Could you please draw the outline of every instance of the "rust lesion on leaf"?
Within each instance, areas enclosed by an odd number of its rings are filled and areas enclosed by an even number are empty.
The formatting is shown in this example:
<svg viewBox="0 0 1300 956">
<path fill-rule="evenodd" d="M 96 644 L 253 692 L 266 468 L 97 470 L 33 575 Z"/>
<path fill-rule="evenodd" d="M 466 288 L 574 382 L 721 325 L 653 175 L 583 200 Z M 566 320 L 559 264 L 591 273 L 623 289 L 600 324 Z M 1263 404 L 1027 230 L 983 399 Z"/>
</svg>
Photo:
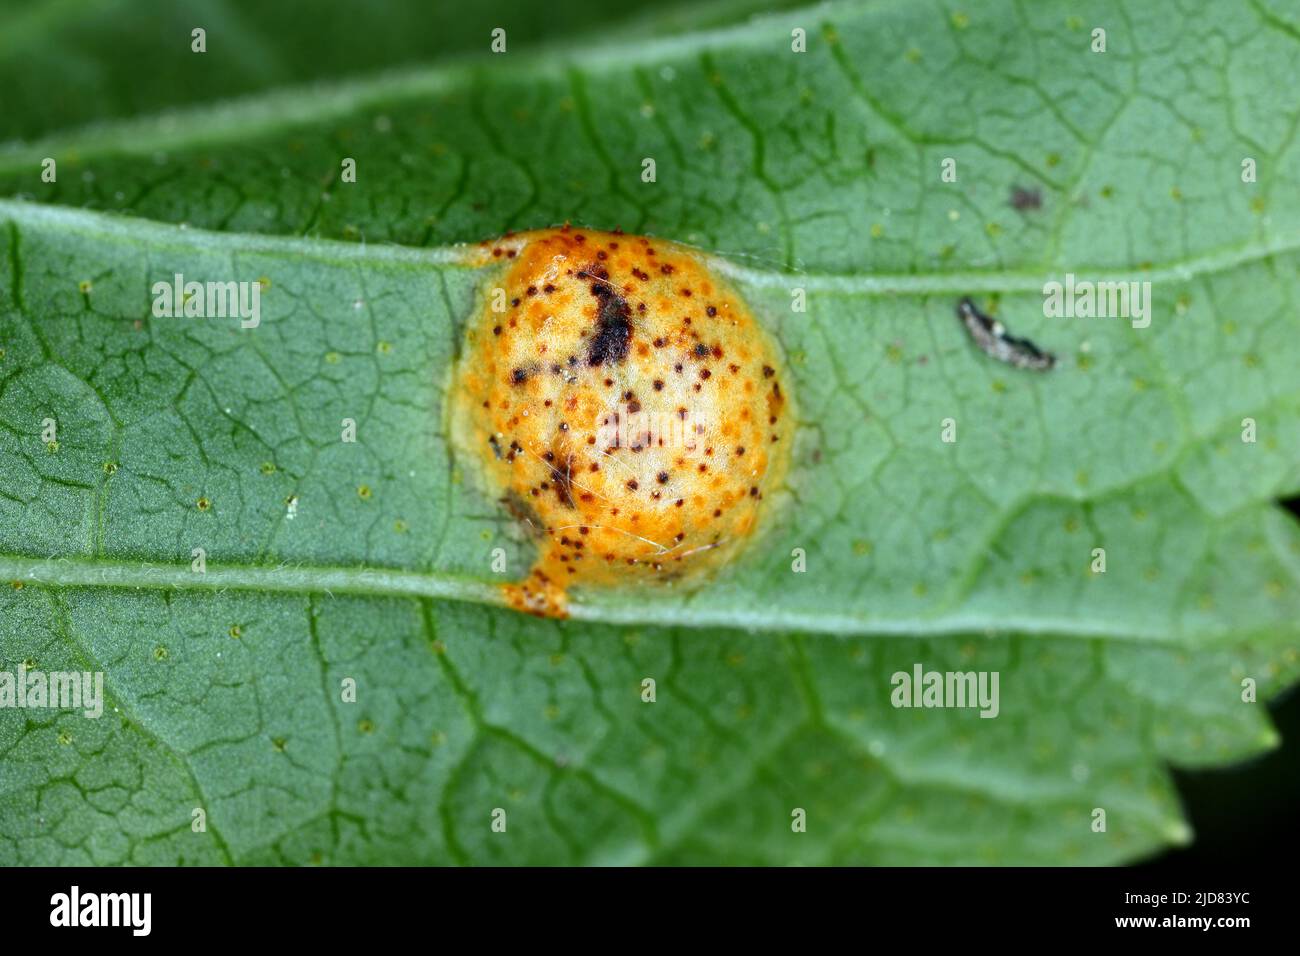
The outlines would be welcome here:
<svg viewBox="0 0 1300 956">
<path fill-rule="evenodd" d="M 525 578 L 505 585 L 505 602 L 519 610 L 548 617 L 566 617 L 570 588 L 699 581 L 741 552 L 754 535 L 765 506 L 764 490 L 783 477 L 790 449 L 791 420 L 778 351 L 743 300 L 688 247 L 645 237 L 565 227 L 513 235 L 479 247 L 476 258 L 505 268 L 488 283 L 505 294 L 484 297 L 480 312 L 470 323 L 452 384 L 453 430 L 459 448 L 476 463 L 490 491 L 539 546 L 537 560 Z"/>
</svg>

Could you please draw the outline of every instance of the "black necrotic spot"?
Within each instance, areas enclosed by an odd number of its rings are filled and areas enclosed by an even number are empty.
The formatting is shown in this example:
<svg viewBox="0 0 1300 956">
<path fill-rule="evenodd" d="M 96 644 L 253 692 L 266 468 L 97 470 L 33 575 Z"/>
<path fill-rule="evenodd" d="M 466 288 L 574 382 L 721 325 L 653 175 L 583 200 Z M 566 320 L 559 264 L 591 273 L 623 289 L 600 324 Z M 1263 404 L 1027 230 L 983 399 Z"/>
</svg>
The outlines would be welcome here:
<svg viewBox="0 0 1300 956">
<path fill-rule="evenodd" d="M 574 508 L 574 503 L 572 492 L 572 484 L 571 475 L 567 466 L 562 468 L 551 467 L 549 477 L 554 484 L 556 493 L 559 500 L 565 507 Z"/>
<path fill-rule="evenodd" d="M 588 351 L 587 361 L 590 366 L 622 363 L 628 354 L 632 328 L 630 320 L 630 308 L 627 302 L 608 282 L 608 273 L 602 266 L 580 272 L 581 277 L 593 280 L 589 289 L 599 304 L 596 322 L 597 328 Z"/>
<path fill-rule="evenodd" d="M 1014 186 L 1011 191 L 1009 203 L 1015 210 L 1024 212 L 1041 209 L 1042 205 L 1042 195 L 1038 189 Z"/>
</svg>

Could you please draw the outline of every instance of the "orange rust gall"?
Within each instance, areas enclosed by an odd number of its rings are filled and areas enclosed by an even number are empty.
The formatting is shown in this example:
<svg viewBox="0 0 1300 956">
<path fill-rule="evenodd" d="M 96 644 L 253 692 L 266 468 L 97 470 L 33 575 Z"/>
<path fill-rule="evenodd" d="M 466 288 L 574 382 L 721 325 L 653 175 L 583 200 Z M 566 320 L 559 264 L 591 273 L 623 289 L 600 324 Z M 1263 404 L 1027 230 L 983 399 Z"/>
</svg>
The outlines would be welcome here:
<svg viewBox="0 0 1300 956">
<path fill-rule="evenodd" d="M 788 402 L 775 347 L 737 294 L 707 268 L 694 250 L 666 241 L 565 227 L 514 235 L 483 247 L 484 256 L 506 267 L 488 285 L 480 314 L 471 323 L 452 387 L 456 439 L 471 459 L 482 463 L 486 484 L 538 543 L 538 558 L 525 579 L 505 586 L 507 603 L 520 610 L 547 616 L 565 616 L 570 588 L 691 579 L 732 558 L 755 533 L 766 491 L 782 478 L 790 446 Z"/>
</svg>

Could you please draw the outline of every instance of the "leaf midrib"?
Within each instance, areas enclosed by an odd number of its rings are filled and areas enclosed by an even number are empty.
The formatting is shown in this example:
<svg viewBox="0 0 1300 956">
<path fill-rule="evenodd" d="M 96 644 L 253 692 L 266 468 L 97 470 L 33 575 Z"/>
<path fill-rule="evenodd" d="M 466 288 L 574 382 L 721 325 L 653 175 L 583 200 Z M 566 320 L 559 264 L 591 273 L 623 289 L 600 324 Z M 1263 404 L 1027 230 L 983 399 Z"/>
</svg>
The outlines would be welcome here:
<svg viewBox="0 0 1300 956">
<path fill-rule="evenodd" d="M 45 587 L 91 587 L 138 590 L 233 591 L 418 598 L 461 601 L 506 606 L 505 594 L 497 584 L 463 576 L 378 568 L 323 566 L 286 562 L 275 566 L 225 565 L 194 573 L 188 565 L 143 561 L 70 558 L 35 558 L 0 555 L 0 580 Z M 696 629 L 737 628 L 752 631 L 919 638 L 994 633 L 1136 642 L 1178 643 L 1181 638 L 1169 627 L 1115 629 L 1106 623 L 1067 615 L 1009 615 L 946 610 L 922 617 L 874 618 L 818 610 L 814 612 L 777 607 L 697 607 L 689 601 L 665 602 L 659 592 L 617 602 L 574 602 L 569 609 L 572 619 L 608 624 L 674 626 Z M 1235 629 L 1207 639 L 1247 643 L 1253 636 L 1276 638 L 1278 629 L 1269 626 L 1256 633 Z M 1208 635 L 1197 633 L 1198 642 Z"/>
<path fill-rule="evenodd" d="M 76 235 L 120 240 L 174 250 L 194 249 L 298 256 L 332 264 L 400 264 L 414 268 L 465 267 L 475 265 L 477 242 L 441 247 L 412 247 L 391 243 L 370 243 L 305 237 L 205 230 L 110 213 L 44 205 L 22 200 L 0 199 L 0 217 L 17 225 L 52 226 Z M 733 280 L 754 288 L 787 288 L 794 282 L 806 290 L 867 296 L 948 295 L 982 292 L 1041 292 L 1046 282 L 1064 280 L 1065 270 L 975 270 L 944 272 L 847 275 L 760 268 L 700 250 L 709 267 Z M 1068 273 L 1086 276 L 1090 282 L 1184 282 L 1300 251 L 1300 231 L 1260 241 L 1224 246 L 1197 256 L 1125 270 L 1072 266 Z"/>
</svg>

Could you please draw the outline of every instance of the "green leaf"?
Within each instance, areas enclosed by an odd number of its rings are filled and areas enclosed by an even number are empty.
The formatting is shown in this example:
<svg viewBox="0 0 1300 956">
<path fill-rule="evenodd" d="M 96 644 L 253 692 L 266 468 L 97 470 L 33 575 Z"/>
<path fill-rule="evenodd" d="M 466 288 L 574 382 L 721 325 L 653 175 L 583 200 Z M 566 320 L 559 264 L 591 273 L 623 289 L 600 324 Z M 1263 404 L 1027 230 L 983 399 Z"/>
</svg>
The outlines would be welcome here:
<svg viewBox="0 0 1300 956">
<path fill-rule="evenodd" d="M 136 120 L 0 150 L 0 190 L 35 201 L 0 204 L 0 582 L 0 668 L 104 670 L 107 710 L 99 721 L 56 711 L 0 710 L 0 862 L 900 862 L 1116 862 L 1189 838 L 1164 765 L 1206 766 L 1244 757 L 1276 744 L 1262 704 L 1242 703 L 1244 677 L 1268 698 L 1300 670 L 1300 530 L 1272 501 L 1300 488 L 1296 194 L 1279 186 L 1295 156 L 1296 107 L 1283 97 L 1295 31 L 1263 4 L 1198 44 L 1169 37 L 1180 17 L 1160 3 L 1104 9 L 1105 55 L 1060 4 L 1003 4 L 958 16 L 934 4 L 835 4 L 647 42 L 619 40 L 261 98 L 164 120 Z M 791 475 L 771 501 L 760 545 L 700 590 L 576 594 L 571 622 L 536 621 L 498 607 L 491 549 L 504 546 L 517 570 L 530 556 L 504 512 L 479 492 L 444 435 L 446 377 L 487 270 L 471 269 L 451 243 L 570 219 L 699 243 L 781 342 L 799 420 Z M 266 281 L 261 323 L 152 317 L 150 287 L 175 275 Z M 1069 272 L 1093 281 L 1150 280 L 1152 323 L 1043 317 L 1042 282 Z M 891 675 L 913 669 L 999 672 L 1000 714 L 891 707 Z M 953 312 L 968 293 L 1060 359 L 1046 375 L 998 364 L 974 349 Z M 1014 188 L 1038 192 L 1039 208 L 1013 209 Z M 337 181 L 342 157 L 357 158 L 357 183 Z M 58 183 L 39 181 L 42 157 L 58 159 Z M 791 28 L 807 29 L 808 53 L 790 53 Z M 1259 182 L 1241 183 L 1241 158 L 1258 161 Z M 343 418 L 358 422 L 357 444 L 338 441 Z M 640 182 L 642 157 L 657 158 L 657 182 Z M 940 183 L 943 158 L 957 158 L 958 182 Z M 792 809 L 807 810 L 807 833 L 791 832 Z M 807 291 L 808 312 L 791 312 L 793 288 Z M 1256 419 L 1259 441 L 1240 440 L 1245 417 Z M 957 421 L 958 441 L 940 441 L 943 419 Z M 508 812 L 507 833 L 491 831 L 494 808 Z"/>
<path fill-rule="evenodd" d="M 750 0 L 698 7 L 682 2 L 648 4 L 635 0 L 614 6 L 592 0 L 567 0 L 562 4 L 466 4 L 448 0 L 371 0 L 363 5 L 341 0 L 281 0 L 271 4 L 250 0 L 104 0 L 90 5 L 49 0 L 3 0 L 0 4 L 0 88 L 31 93 L 6 101 L 1 138 L 30 138 L 78 123 L 107 120 L 259 92 L 280 85 L 338 79 L 380 70 L 397 72 L 431 61 L 465 58 L 488 52 L 494 28 L 507 30 L 507 50 L 542 49 L 579 38 L 619 38 L 634 34 L 666 35 L 740 14 L 757 4 Z M 203 53 L 195 52 L 195 29 L 203 29 Z"/>
</svg>

